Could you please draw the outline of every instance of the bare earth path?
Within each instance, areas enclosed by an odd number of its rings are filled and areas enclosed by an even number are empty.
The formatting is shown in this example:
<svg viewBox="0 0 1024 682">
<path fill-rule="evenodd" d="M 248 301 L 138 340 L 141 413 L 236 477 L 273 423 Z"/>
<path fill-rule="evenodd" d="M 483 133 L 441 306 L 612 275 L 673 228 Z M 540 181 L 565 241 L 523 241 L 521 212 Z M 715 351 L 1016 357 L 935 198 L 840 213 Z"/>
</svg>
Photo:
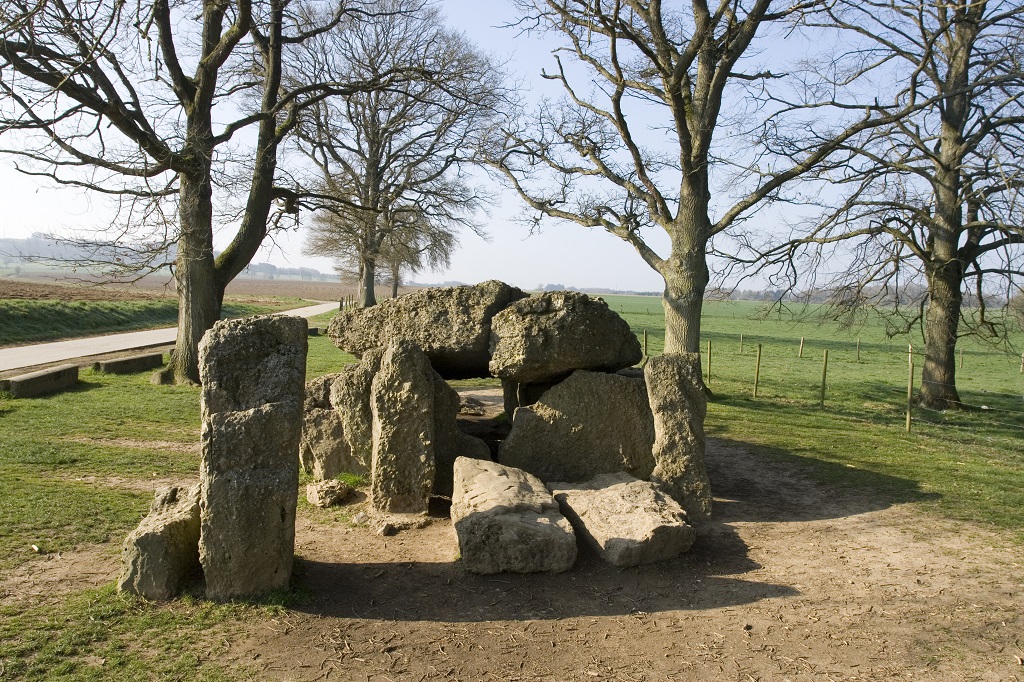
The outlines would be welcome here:
<svg viewBox="0 0 1024 682">
<path fill-rule="evenodd" d="M 1024 617 L 1020 608 L 1024 587 L 1020 550 L 997 533 L 928 516 L 906 505 L 835 493 L 801 477 L 791 465 L 767 463 L 748 453 L 740 443 L 709 442 L 709 469 L 718 498 L 714 523 L 702 531 L 694 550 L 677 561 L 618 571 L 585 552 L 575 568 L 566 574 L 473 576 L 460 569 L 454 534 L 447 520 L 439 519 L 426 528 L 383 538 L 367 527 L 327 526 L 299 516 L 297 549 L 299 578 L 311 597 L 279 618 L 242 624 L 217 632 L 214 657 L 221 663 L 254 673 L 257 679 L 322 680 L 1024 680 Z M 118 567 L 110 552 L 85 548 L 81 553 L 16 569 L 0 583 L 0 603 L 52 599 L 55 586 L 76 590 L 113 580 Z"/>
</svg>

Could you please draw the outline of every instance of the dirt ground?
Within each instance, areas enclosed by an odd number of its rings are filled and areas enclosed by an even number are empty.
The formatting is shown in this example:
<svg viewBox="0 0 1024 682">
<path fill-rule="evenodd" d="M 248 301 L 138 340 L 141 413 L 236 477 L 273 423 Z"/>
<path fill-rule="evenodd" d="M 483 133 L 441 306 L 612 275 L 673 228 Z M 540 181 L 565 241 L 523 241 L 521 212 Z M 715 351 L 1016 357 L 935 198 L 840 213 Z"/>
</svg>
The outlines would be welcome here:
<svg viewBox="0 0 1024 682">
<path fill-rule="evenodd" d="M 707 465 L 717 500 L 713 522 L 701 529 L 694 549 L 677 560 L 626 570 L 610 567 L 584 548 L 576 566 L 566 574 L 474 576 L 461 569 L 454 532 L 448 519 L 439 518 L 425 528 L 382 538 L 369 526 L 323 525 L 300 513 L 297 531 L 297 579 L 311 597 L 282 617 L 223 629 L 209 655 L 221 663 L 253 672 L 258 679 L 285 680 L 757 680 L 1024 680 L 1024 616 L 1020 607 L 1024 584 L 1020 548 L 998 533 L 925 515 L 910 506 L 826 489 L 804 477 L 790 465 L 765 462 L 736 442 L 710 440 Z M 29 603 L 114 580 L 119 566 L 109 547 L 91 548 L 27 565 L 8 574 L 0 585 L 0 604 Z M 132 487 L 131 481 L 113 480 L 96 483 Z"/>
</svg>

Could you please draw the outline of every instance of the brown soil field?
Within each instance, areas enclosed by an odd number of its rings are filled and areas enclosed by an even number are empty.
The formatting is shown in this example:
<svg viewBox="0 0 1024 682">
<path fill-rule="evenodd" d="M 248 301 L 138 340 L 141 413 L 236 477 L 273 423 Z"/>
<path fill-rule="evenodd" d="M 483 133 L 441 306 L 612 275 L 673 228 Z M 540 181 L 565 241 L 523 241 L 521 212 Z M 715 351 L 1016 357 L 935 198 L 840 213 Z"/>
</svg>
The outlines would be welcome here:
<svg viewBox="0 0 1024 682">
<path fill-rule="evenodd" d="M 678 559 L 631 569 L 613 569 L 584 547 L 575 568 L 563 574 L 477 576 L 463 571 L 450 521 L 438 517 L 427 527 L 384 538 L 370 526 L 327 522 L 321 512 L 299 511 L 295 581 L 309 597 L 274 617 L 214 627 L 200 656 L 234 669 L 240 678 L 279 680 L 553 680 L 681 680 L 789 681 L 867 680 L 1024 680 L 1024 577 L 1020 548 L 1000 533 L 927 515 L 910 505 L 829 489 L 806 478 L 794 465 L 767 462 L 733 441 L 711 440 L 708 449 L 709 473 L 716 496 L 713 521 L 700 529 L 694 549 Z M 115 580 L 119 565 L 112 547 L 93 547 L 27 564 L 0 580 L 0 605 L 27 606 Z M 146 483 L 118 477 L 94 484 L 135 488 Z"/>
<path fill-rule="evenodd" d="M 150 276 L 128 285 L 113 285 L 80 279 L 58 279 L 34 275 L 16 278 L 0 278 L 0 299 L 94 300 L 99 301 L 137 299 L 146 299 L 175 296 L 174 281 L 165 278 Z M 274 298 L 296 298 L 320 301 L 334 301 L 356 294 L 353 287 L 336 281 L 328 282 L 279 279 L 274 280 L 239 278 L 232 281 L 227 287 L 226 296 L 234 300 L 249 302 L 257 302 Z M 390 288 L 380 286 L 377 298 L 383 298 L 390 295 Z M 414 289 L 402 287 L 399 293 L 406 293 Z"/>
</svg>

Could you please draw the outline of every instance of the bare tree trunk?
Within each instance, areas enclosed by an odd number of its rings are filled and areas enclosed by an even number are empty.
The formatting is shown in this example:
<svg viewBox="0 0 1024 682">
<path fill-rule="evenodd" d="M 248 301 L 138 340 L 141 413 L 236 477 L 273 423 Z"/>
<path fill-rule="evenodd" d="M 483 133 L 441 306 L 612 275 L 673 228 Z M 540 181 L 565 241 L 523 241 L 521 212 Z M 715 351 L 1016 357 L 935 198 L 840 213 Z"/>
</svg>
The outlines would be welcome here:
<svg viewBox="0 0 1024 682">
<path fill-rule="evenodd" d="M 362 267 L 362 278 L 360 283 L 359 296 L 359 307 L 365 308 L 370 307 L 376 304 L 375 290 L 376 262 L 372 259 L 364 259 Z"/>
<path fill-rule="evenodd" d="M 962 302 L 962 273 L 959 261 L 952 260 L 938 264 L 930 264 L 928 274 L 929 302 L 925 322 L 926 353 L 919 396 L 919 404 L 930 409 L 945 409 L 959 406 L 960 400 L 955 382 L 956 364 L 955 354 L 960 313 Z"/>
<path fill-rule="evenodd" d="M 182 174 L 180 178 L 180 202 L 179 209 L 180 229 L 175 266 L 175 277 L 179 304 L 178 317 L 178 330 L 173 357 L 167 367 L 153 376 L 154 382 L 182 384 L 199 383 L 198 345 L 203 335 L 220 317 L 223 290 L 217 288 L 212 239 L 212 194 L 209 176 L 204 174 L 198 179 Z"/>
<path fill-rule="evenodd" d="M 398 293 L 400 282 L 400 267 L 397 263 L 392 265 L 391 272 L 391 298 L 393 299 L 398 297 Z"/>
<path fill-rule="evenodd" d="M 682 196 L 677 222 L 669 231 L 672 238 L 672 254 L 658 269 L 664 280 L 663 305 L 665 313 L 665 353 L 700 353 L 701 315 L 704 294 L 710 278 L 706 260 L 707 239 L 702 236 L 710 233 L 710 223 L 707 212 L 707 192 L 699 186 L 686 188 Z"/>
</svg>

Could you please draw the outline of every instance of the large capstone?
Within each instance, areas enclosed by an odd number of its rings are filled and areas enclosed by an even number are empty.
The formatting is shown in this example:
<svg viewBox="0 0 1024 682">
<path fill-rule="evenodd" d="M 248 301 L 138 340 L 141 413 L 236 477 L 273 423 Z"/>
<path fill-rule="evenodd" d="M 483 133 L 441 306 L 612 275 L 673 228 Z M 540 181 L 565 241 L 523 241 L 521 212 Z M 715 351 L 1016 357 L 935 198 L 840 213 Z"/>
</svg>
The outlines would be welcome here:
<svg viewBox="0 0 1024 682">
<path fill-rule="evenodd" d="M 202 416 L 200 482 L 201 525 L 200 552 L 208 597 L 221 600 L 252 596 L 288 586 L 293 563 L 299 451 L 302 420 L 307 343 L 307 320 L 298 317 L 266 316 L 218 322 L 205 334 L 199 346 Z"/>
<path fill-rule="evenodd" d="M 577 369 L 597 370 L 611 372 L 628 367 L 640 361 L 642 357 L 641 345 L 627 323 L 602 300 L 591 298 L 585 294 L 573 292 L 548 292 L 517 301 L 495 316 L 491 324 L 491 349 L 490 372 L 501 379 L 523 384 L 557 381 Z"/>
<path fill-rule="evenodd" d="M 173 487 L 157 491 L 150 512 L 127 537 L 122 553 L 122 571 L 117 586 L 122 591 L 154 600 L 166 600 L 177 596 L 186 582 L 200 572 L 199 544 L 200 534 L 199 485 L 187 488 Z"/>
<path fill-rule="evenodd" d="M 576 539 L 569 523 L 559 511 L 557 504 L 540 480 L 524 471 L 487 461 L 460 457 L 454 464 L 454 487 L 451 517 L 458 539 L 463 564 L 468 572 L 491 574 L 505 571 L 521 573 L 538 572 L 561 572 L 573 567 L 577 553 Z"/>
<path fill-rule="evenodd" d="M 600 475 L 584 483 L 550 483 L 548 487 L 578 534 L 592 546 L 605 561 L 620 567 L 634 566 L 674 558 L 690 548 L 695 538 L 695 531 L 686 522 L 686 515 L 681 506 L 652 483 L 639 480 L 625 473 Z"/>
<path fill-rule="evenodd" d="M 648 478 L 656 465 L 652 452 L 655 437 L 654 424 L 643 378 L 579 370 L 543 394 L 540 400 L 531 406 L 515 409 L 511 431 L 500 447 L 497 458 L 500 463 L 526 470 L 546 481 L 585 481 L 598 474 L 625 471 L 638 478 Z"/>
<path fill-rule="evenodd" d="M 650 479 L 660 484 L 685 509 L 691 524 L 710 518 L 712 498 L 705 466 L 705 438 L 703 428 L 706 412 L 706 402 L 699 353 L 683 353 L 651 357 L 645 367 L 645 377 L 650 406 L 654 417 L 655 439 L 653 451 L 656 466 Z"/>
<path fill-rule="evenodd" d="M 427 511 L 435 475 L 434 442 L 434 385 L 433 372 L 426 357 L 413 342 L 397 341 L 385 351 L 371 386 L 372 444 L 371 501 L 376 510 L 387 513 L 423 513 Z"/>
<path fill-rule="evenodd" d="M 489 347 L 492 317 L 511 303 L 526 296 L 524 292 L 501 282 L 492 280 L 473 286 L 422 289 L 398 298 L 386 300 L 368 308 L 354 308 L 341 311 L 332 319 L 327 332 L 334 343 L 341 349 L 359 356 L 373 348 L 386 347 L 399 340 L 412 341 L 426 354 L 435 370 L 446 378 L 488 377 Z"/>
</svg>

